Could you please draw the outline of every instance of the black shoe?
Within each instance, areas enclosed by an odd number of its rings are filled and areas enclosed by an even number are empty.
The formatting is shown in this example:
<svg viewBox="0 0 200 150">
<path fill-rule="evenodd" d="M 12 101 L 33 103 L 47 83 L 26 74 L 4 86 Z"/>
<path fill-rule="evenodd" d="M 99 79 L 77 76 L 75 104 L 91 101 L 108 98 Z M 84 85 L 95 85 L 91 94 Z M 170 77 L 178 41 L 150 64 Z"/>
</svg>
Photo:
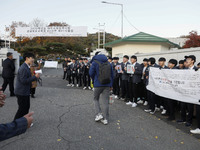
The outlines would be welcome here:
<svg viewBox="0 0 200 150">
<path fill-rule="evenodd" d="M 176 119 L 173 117 L 168 117 L 167 120 L 170 121 L 174 121 Z"/>
<path fill-rule="evenodd" d="M 191 127 L 193 125 L 190 123 L 186 122 L 185 125 L 187 127 Z"/>
<path fill-rule="evenodd" d="M 35 96 L 33 95 L 31 95 L 31 98 L 35 98 Z"/>
<path fill-rule="evenodd" d="M 177 120 L 178 125 L 179 124 L 186 123 L 186 121 L 184 120 Z"/>
</svg>

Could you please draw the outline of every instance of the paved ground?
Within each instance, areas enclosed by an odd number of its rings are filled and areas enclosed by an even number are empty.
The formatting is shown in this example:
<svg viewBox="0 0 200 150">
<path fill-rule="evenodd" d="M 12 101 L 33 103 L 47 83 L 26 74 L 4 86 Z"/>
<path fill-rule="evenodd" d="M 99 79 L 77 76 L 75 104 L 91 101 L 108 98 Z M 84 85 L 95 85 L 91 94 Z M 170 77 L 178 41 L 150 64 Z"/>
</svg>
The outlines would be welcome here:
<svg viewBox="0 0 200 150">
<path fill-rule="evenodd" d="M 174 122 L 166 122 L 164 117 L 150 115 L 144 112 L 142 108 L 132 108 L 125 105 L 123 101 L 116 100 L 114 104 L 110 106 L 110 124 L 106 126 L 99 123 L 94 122 L 94 118 L 93 111 L 94 113 L 92 98 L 93 92 L 88 90 L 84 91 L 80 89 L 66 87 L 67 82 L 62 80 L 62 70 L 46 69 L 45 68 L 43 78 L 43 86 L 38 86 L 37 90 L 36 99 L 31 99 L 31 111 L 35 112 L 34 117 L 35 119 L 33 127 L 24 134 L 2 142 L 0 142 L 0 150 L 78 150 L 154 150 L 197 150 L 200 146 L 200 137 L 189 134 L 189 130 L 182 125 L 178 125 Z M 8 96 L 5 107 L 0 109 L 0 122 L 5 123 L 11 121 L 16 113 L 17 107 L 16 98 L 11 98 Z M 7 90 L 5 94 L 9 95 Z M 2 84 L 2 78 L 0 81 Z"/>
</svg>

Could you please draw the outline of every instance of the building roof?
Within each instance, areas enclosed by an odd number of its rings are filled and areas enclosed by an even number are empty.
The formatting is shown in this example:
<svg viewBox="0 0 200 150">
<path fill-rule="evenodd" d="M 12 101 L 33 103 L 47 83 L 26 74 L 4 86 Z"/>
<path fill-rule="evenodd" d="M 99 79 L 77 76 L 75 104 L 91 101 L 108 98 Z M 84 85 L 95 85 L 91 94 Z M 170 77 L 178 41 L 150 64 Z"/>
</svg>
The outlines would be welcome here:
<svg viewBox="0 0 200 150">
<path fill-rule="evenodd" d="M 106 43 L 105 46 L 107 47 L 111 47 L 116 44 L 118 44 L 124 42 L 150 42 L 155 43 L 157 42 L 166 43 L 172 46 L 172 47 L 176 47 L 180 48 L 180 46 L 179 45 L 169 41 L 168 39 L 163 38 L 149 34 L 143 32 L 139 32 L 139 33 L 126 37 L 122 39 L 116 40 L 112 42 Z"/>
</svg>

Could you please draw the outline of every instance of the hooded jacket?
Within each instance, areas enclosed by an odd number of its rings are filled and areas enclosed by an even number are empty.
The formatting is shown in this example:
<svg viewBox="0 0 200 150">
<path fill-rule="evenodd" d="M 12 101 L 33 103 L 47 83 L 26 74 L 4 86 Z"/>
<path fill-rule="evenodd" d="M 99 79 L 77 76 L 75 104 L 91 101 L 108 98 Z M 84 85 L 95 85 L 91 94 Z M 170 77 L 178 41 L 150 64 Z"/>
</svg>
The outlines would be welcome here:
<svg viewBox="0 0 200 150">
<path fill-rule="evenodd" d="M 98 79 L 99 71 L 99 65 L 93 60 L 95 60 L 101 63 L 101 64 L 107 62 L 108 60 L 106 56 L 102 54 L 98 55 L 97 55 L 93 57 L 91 61 L 92 65 L 90 68 L 89 72 L 90 76 L 91 77 L 94 84 L 94 87 L 112 87 L 113 81 L 113 70 L 112 65 L 110 65 L 111 73 L 110 77 L 111 81 L 109 84 L 101 84 Z"/>
</svg>

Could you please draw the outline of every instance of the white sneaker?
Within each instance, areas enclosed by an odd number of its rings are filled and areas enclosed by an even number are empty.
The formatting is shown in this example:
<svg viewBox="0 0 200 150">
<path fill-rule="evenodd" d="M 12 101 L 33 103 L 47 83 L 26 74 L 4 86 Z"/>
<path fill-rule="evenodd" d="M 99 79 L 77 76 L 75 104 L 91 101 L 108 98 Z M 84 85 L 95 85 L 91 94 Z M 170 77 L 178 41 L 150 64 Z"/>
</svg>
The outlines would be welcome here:
<svg viewBox="0 0 200 150">
<path fill-rule="evenodd" d="M 117 95 L 113 98 L 118 99 L 118 96 Z"/>
<path fill-rule="evenodd" d="M 161 113 L 163 115 L 165 115 L 167 111 L 164 109 L 163 110 Z"/>
<path fill-rule="evenodd" d="M 107 125 L 108 124 L 108 120 L 105 119 L 101 119 L 101 122 L 105 125 Z"/>
<path fill-rule="evenodd" d="M 30 127 L 34 126 L 33 125 L 33 123 L 31 123 Z"/>
<path fill-rule="evenodd" d="M 198 128 L 197 128 L 193 130 L 190 130 L 191 133 L 196 134 L 200 134 L 200 129 Z"/>
<path fill-rule="evenodd" d="M 130 100 L 127 104 L 126 102 L 126 105 L 132 105 L 133 104 Z"/>
<path fill-rule="evenodd" d="M 83 90 L 84 90 L 88 87 L 84 87 Z"/>
<path fill-rule="evenodd" d="M 135 107 L 137 107 L 137 105 L 138 104 L 134 103 L 132 105 L 133 109 Z"/>
<path fill-rule="evenodd" d="M 88 89 L 91 90 L 91 87 L 89 85 Z"/>
<path fill-rule="evenodd" d="M 149 113 L 153 115 L 154 113 L 155 115 L 156 110 L 152 111 Z"/>
<path fill-rule="evenodd" d="M 160 111 L 160 108 L 156 107 L 155 110 L 156 111 Z"/>
<path fill-rule="evenodd" d="M 164 107 L 162 106 L 160 106 L 160 109 L 164 109 Z"/>
<path fill-rule="evenodd" d="M 146 100 L 143 105 L 146 106 L 148 105 L 148 102 Z"/>
<path fill-rule="evenodd" d="M 94 88 L 92 88 L 92 91 L 94 91 Z"/>
<path fill-rule="evenodd" d="M 144 111 L 148 113 L 151 112 L 151 109 L 145 109 Z"/>
<path fill-rule="evenodd" d="M 74 84 L 72 84 L 71 87 L 74 87 Z"/>
<path fill-rule="evenodd" d="M 77 87 L 79 87 L 79 85 L 77 83 Z"/>
<path fill-rule="evenodd" d="M 70 84 L 67 85 L 68 87 L 72 85 Z"/>
<path fill-rule="evenodd" d="M 143 104 L 143 102 L 144 101 L 140 100 L 136 103 L 139 104 Z"/>
<path fill-rule="evenodd" d="M 103 115 L 100 113 L 96 115 L 95 120 L 96 122 L 101 120 L 102 118 L 103 120 Z"/>
</svg>

